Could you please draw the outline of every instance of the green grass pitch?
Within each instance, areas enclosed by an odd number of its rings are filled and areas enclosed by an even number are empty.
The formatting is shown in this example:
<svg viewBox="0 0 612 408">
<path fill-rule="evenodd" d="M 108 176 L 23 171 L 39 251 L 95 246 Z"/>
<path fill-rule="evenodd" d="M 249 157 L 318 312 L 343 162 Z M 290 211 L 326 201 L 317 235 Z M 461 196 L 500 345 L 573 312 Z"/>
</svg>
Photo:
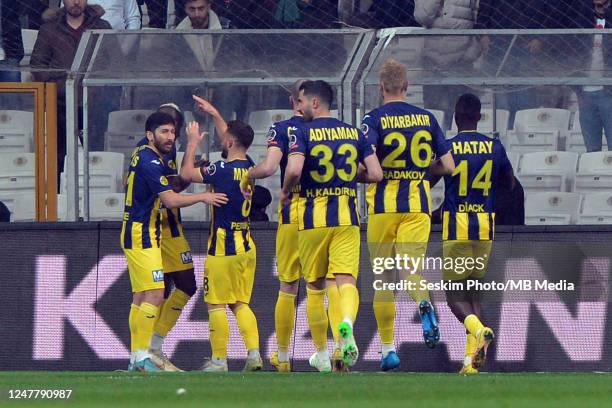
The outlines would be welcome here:
<svg viewBox="0 0 612 408">
<path fill-rule="evenodd" d="M 612 406 L 612 374 L 575 373 L 554 374 L 518 373 L 482 374 L 468 377 L 445 373 L 355 373 L 340 375 L 335 374 L 301 373 L 284 374 L 265 372 L 244 374 L 238 373 L 219 374 L 187 373 L 156 374 L 152 375 L 115 372 L 0 372 L 0 407 L 43 407 L 56 406 L 81 407 L 141 407 L 146 408 L 167 407 L 279 407 L 286 408 L 309 407 L 368 407 L 373 408 L 396 407 L 552 407 L 595 407 Z M 10 400 L 9 389 L 72 389 L 70 400 Z M 176 395 L 179 388 L 187 390 L 183 395 Z"/>
</svg>

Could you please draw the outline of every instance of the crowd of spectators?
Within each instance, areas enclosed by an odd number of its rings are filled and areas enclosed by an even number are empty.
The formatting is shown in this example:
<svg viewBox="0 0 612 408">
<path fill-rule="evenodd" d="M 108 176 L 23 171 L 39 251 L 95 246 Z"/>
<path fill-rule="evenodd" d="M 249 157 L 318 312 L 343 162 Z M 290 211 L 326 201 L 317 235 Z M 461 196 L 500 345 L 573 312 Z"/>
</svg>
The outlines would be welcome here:
<svg viewBox="0 0 612 408">
<path fill-rule="evenodd" d="M 81 35 L 88 29 L 107 28 L 131 30 L 145 28 L 210 29 L 323 28 L 358 27 L 371 28 L 410 26 L 439 29 L 525 29 L 609 28 L 612 21 L 610 0 L 583 0 L 552 2 L 545 0 L 230 0 L 174 0 L 174 21 L 168 21 L 168 0 L 62 0 L 33 0 L 5 1 L 1 2 L 1 30 L 0 81 L 19 81 L 18 66 L 25 54 L 21 34 L 22 23 L 28 22 L 23 26 L 40 30 L 30 61 L 36 81 L 56 81 L 59 86 L 58 123 L 62 128 L 65 105 L 63 90 L 65 75 L 61 70 L 70 68 Z M 523 36 L 513 47 L 513 53 L 506 54 L 512 36 L 456 36 L 441 38 L 426 38 L 423 57 L 432 70 L 459 69 L 467 77 L 477 69 L 496 71 L 504 58 L 504 69 L 512 70 L 520 66 L 521 75 L 529 76 L 529 70 L 545 69 L 548 61 L 544 56 L 562 52 L 566 60 L 582 66 L 576 70 L 595 77 L 608 69 L 612 61 L 612 45 L 606 36 L 583 37 L 580 43 L 549 42 L 540 36 Z M 612 115 L 607 114 L 612 107 L 612 90 L 608 87 L 574 87 L 581 113 L 580 119 L 588 151 L 601 150 L 603 129 L 612 143 Z M 564 87 L 528 87 L 499 93 L 497 107 L 510 110 L 512 117 L 517 110 L 541 106 L 566 107 L 571 89 Z M 448 129 L 452 116 L 452 107 L 457 95 L 467 92 L 464 86 L 426 86 L 423 93 L 425 107 L 446 111 Z M 482 66 L 475 66 L 478 60 L 485 62 Z M 61 150 L 65 142 L 58 144 Z"/>
</svg>

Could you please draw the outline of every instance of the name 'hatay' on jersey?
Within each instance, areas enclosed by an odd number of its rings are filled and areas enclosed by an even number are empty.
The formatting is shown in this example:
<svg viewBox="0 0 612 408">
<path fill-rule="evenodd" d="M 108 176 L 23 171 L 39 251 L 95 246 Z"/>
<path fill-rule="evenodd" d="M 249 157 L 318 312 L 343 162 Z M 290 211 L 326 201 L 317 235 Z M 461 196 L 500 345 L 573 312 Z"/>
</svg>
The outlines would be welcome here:
<svg viewBox="0 0 612 408">
<path fill-rule="evenodd" d="M 497 139 L 492 139 L 475 131 L 463 131 L 449 141 L 456 166 L 453 175 L 445 176 L 445 198 L 443 206 L 443 240 L 492 240 L 494 233 L 494 204 L 497 181 L 500 174 L 505 174 L 512 171 L 512 167 L 502 143 Z"/>
<path fill-rule="evenodd" d="M 442 131 L 433 114 L 421 108 L 402 102 L 389 102 L 365 115 L 362 124 L 362 128 L 370 144 L 376 147 L 376 152 L 383 170 L 383 181 L 369 185 L 366 194 L 369 214 L 411 212 L 431 214 L 431 197 L 428 176 L 428 169 L 434 154 L 439 158 L 449 151 Z"/>
<path fill-rule="evenodd" d="M 374 152 L 361 131 L 335 118 L 318 118 L 305 123 L 295 130 L 290 139 L 290 154 L 304 154 L 306 157 L 300 182 L 301 186 L 298 209 L 299 230 L 326 227 L 359 225 L 359 218 L 357 200 L 357 174 L 359 162 Z"/>
</svg>

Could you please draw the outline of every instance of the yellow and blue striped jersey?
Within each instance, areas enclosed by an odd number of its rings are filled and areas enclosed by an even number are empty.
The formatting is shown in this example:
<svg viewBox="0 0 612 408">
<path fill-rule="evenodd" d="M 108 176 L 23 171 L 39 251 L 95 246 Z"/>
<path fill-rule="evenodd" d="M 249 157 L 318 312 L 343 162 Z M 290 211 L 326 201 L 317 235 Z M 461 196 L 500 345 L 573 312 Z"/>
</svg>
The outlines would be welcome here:
<svg viewBox="0 0 612 408">
<path fill-rule="evenodd" d="M 448 147 L 441 129 L 434 116 L 428 111 L 404 102 L 389 102 L 365 115 L 362 122 L 362 129 L 369 143 L 375 147 L 384 175 L 383 180 L 369 185 L 366 192 L 366 198 L 369 214 L 414 212 L 431 214 L 431 198 L 428 177 L 428 169 L 434 154 L 438 157 L 448 153 Z"/>
<path fill-rule="evenodd" d="M 247 252 L 255 247 L 249 229 L 249 218 L 252 201 L 244 199 L 240 189 L 240 182 L 243 176 L 255 164 L 248 156 L 247 159 L 227 161 L 218 161 L 208 166 L 200 169 L 204 184 L 210 184 L 213 188 L 214 192 L 227 194 L 228 203 L 219 207 L 213 207 L 208 244 L 208 255 L 223 256 L 235 255 Z"/>
<path fill-rule="evenodd" d="M 161 224 L 159 211 L 161 204 L 160 194 L 171 189 L 166 176 L 164 160 L 157 152 L 148 146 L 141 146 L 135 150 L 130 164 L 127 181 L 127 190 L 125 198 L 125 206 L 121 236 L 121 246 L 125 249 L 137 249 L 158 248 L 160 244 L 160 230 Z"/>
<path fill-rule="evenodd" d="M 456 166 L 454 173 L 444 178 L 445 188 L 445 197 L 442 216 L 443 222 L 443 240 L 492 240 L 494 235 L 495 203 L 495 194 L 499 175 L 512 172 L 512 166 L 507 156 L 505 149 L 499 139 L 492 139 L 475 131 L 463 131 L 449 141 Z"/>
<path fill-rule="evenodd" d="M 181 236 L 183 233 L 181 213 L 179 208 L 170 209 L 166 208 L 162 204 L 161 211 L 161 232 L 162 238 L 175 238 Z M 166 177 L 178 175 L 178 168 L 179 164 L 176 161 L 177 152 L 175 145 L 170 153 L 164 156 L 165 172 Z M 148 144 L 148 139 L 145 137 L 137 143 L 137 148 Z"/>
<path fill-rule="evenodd" d="M 297 154 L 306 155 L 300 182 L 301 188 L 298 203 L 298 230 L 327 227 L 359 225 L 359 217 L 357 201 L 357 174 L 359 163 L 373 153 L 372 147 L 368 144 L 364 135 L 359 129 L 333 118 L 317 118 L 298 127 L 290 136 L 290 155 Z"/>
<path fill-rule="evenodd" d="M 268 149 L 273 148 L 279 148 L 283 155 L 280 164 L 281 176 L 281 186 L 284 182 L 284 177 L 289 151 L 289 142 L 290 136 L 295 129 L 303 124 L 303 118 L 299 116 L 294 116 L 287 120 L 276 122 L 271 126 L 267 135 Z M 299 184 L 292 189 L 291 204 L 284 206 L 279 202 L 279 215 L 278 219 L 280 224 L 298 224 L 297 209 L 297 204 L 300 188 Z"/>
</svg>

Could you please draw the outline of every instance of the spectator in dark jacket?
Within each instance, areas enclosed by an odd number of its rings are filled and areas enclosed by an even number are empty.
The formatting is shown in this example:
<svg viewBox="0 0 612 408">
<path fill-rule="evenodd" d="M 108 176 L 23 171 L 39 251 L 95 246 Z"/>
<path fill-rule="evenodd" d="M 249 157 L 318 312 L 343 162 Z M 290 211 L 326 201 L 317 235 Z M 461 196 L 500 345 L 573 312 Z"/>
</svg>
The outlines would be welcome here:
<svg viewBox="0 0 612 408">
<path fill-rule="evenodd" d="M 604 131 L 608 142 L 608 149 L 612 149 L 612 87 L 595 85 L 573 88 L 577 95 L 580 114 L 580 125 L 587 152 L 602 150 L 602 131 Z M 586 76 L 596 80 L 602 77 L 612 69 L 612 35 L 573 35 L 562 37 L 569 39 L 560 45 L 567 61 L 574 66 L 568 67 L 570 72 L 579 72 L 579 75 Z M 607 29 L 612 28 L 612 8 L 610 0 L 581 0 L 570 17 L 568 14 L 566 23 L 567 28 L 588 28 Z"/>
<path fill-rule="evenodd" d="M 24 56 L 24 50 L 21 33 L 21 27 L 19 18 L 18 1 L 7 1 L 5 0 L 0 2 L 0 12 L 1 18 L 0 22 L 1 28 L 1 39 L 0 43 L 5 55 L 4 60 L 0 61 L 0 81 L 5 82 L 20 82 L 20 74 L 16 69 Z M 9 68 L 13 70 L 2 71 L 3 66 Z"/>
<path fill-rule="evenodd" d="M 480 0 L 479 10 L 476 28 L 489 29 L 535 29 L 560 28 L 562 22 L 555 20 L 559 12 L 557 3 L 553 3 L 548 0 Z M 512 49 L 505 63 L 502 71 L 503 75 L 514 77 L 523 76 L 536 76 L 541 73 L 546 62 L 543 52 L 545 48 L 543 38 L 535 36 L 520 35 L 516 43 L 512 44 Z M 499 94 L 497 100 L 497 108 L 510 110 L 510 123 L 513 123 L 515 112 L 519 110 L 535 108 L 541 105 L 548 106 L 554 103 L 545 99 L 554 99 L 553 95 L 546 98 L 545 92 L 534 87 L 526 88 L 522 87 L 503 94 Z M 488 52 L 484 60 L 491 74 L 495 74 L 503 60 L 513 37 L 509 35 L 494 35 L 482 37 L 483 49 Z M 562 8 L 562 12 L 569 13 L 568 8 Z"/>
<path fill-rule="evenodd" d="M 105 12 L 101 6 L 88 6 L 86 0 L 64 0 L 65 7 L 58 9 L 48 9 L 43 16 L 45 22 L 40 29 L 31 58 L 31 67 L 37 69 L 33 72 L 34 80 L 44 82 L 56 82 L 58 87 L 58 137 L 57 144 L 58 172 L 62 171 L 64 159 L 66 152 L 66 108 L 65 83 L 67 76 L 66 71 L 70 69 L 74 59 L 81 36 L 86 30 L 95 29 L 111 29 L 110 24 L 101 18 Z"/>
</svg>

